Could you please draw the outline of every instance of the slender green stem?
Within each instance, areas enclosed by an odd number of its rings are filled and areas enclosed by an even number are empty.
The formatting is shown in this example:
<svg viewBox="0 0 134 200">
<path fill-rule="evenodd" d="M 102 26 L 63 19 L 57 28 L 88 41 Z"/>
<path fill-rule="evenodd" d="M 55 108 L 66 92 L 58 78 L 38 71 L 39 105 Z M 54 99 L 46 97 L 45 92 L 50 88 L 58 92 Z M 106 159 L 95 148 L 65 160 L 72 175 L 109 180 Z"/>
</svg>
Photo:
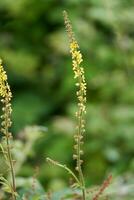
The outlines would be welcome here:
<svg viewBox="0 0 134 200">
<path fill-rule="evenodd" d="M 12 193 L 12 199 L 15 200 L 16 200 L 16 195 L 15 194 L 16 190 L 15 175 L 13 163 L 11 152 L 10 148 L 9 139 L 7 135 L 6 139 L 7 147 L 7 152 L 10 166 L 11 171 L 12 185 L 13 192 Z"/>
</svg>

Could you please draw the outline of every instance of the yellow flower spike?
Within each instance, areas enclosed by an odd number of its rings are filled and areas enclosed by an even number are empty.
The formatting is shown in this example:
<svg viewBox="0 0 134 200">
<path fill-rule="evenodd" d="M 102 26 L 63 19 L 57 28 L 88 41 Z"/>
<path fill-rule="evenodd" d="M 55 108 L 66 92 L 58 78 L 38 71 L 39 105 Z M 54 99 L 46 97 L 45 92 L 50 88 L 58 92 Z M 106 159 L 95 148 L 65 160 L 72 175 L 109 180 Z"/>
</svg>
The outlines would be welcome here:
<svg viewBox="0 0 134 200">
<path fill-rule="evenodd" d="M 10 188 L 12 196 L 12 200 L 16 200 L 16 186 L 15 179 L 14 166 L 14 162 L 12 158 L 11 148 L 10 144 L 10 140 L 12 137 L 12 135 L 9 130 L 11 126 L 12 123 L 11 118 L 11 111 L 12 113 L 11 105 L 11 101 L 12 95 L 9 84 L 8 85 L 7 77 L 6 73 L 2 65 L 2 61 L 0 58 L 0 92 L 1 102 L 3 103 L 3 107 L 2 109 L 3 113 L 1 117 L 2 120 L 1 125 L 1 131 L 3 134 L 5 139 L 6 145 L 5 149 L 3 152 L 3 153 L 6 152 L 5 157 L 7 158 L 6 160 L 8 165 L 10 169 L 12 180 L 12 184 L 9 184 L 11 188 Z"/>
<path fill-rule="evenodd" d="M 77 131 L 75 135 L 75 143 L 74 148 L 75 150 L 73 158 L 76 160 L 76 168 L 75 168 L 78 172 L 80 181 L 82 186 L 83 200 L 87 199 L 86 198 L 86 195 L 84 179 L 82 170 L 81 166 L 83 162 L 81 159 L 81 155 L 83 154 L 83 151 L 81 150 L 83 142 L 81 141 L 83 138 L 82 136 L 85 131 L 85 121 L 84 116 L 86 112 L 86 85 L 84 73 L 84 69 L 81 65 L 82 61 L 83 63 L 82 55 L 80 51 L 79 46 L 75 38 L 70 21 L 68 17 L 68 15 L 66 11 L 63 12 L 65 24 L 69 39 L 70 43 L 70 51 L 72 58 L 72 66 L 74 73 L 74 77 L 76 80 L 77 91 L 76 93 L 78 101 L 78 111 L 76 112 L 77 126 Z"/>
</svg>

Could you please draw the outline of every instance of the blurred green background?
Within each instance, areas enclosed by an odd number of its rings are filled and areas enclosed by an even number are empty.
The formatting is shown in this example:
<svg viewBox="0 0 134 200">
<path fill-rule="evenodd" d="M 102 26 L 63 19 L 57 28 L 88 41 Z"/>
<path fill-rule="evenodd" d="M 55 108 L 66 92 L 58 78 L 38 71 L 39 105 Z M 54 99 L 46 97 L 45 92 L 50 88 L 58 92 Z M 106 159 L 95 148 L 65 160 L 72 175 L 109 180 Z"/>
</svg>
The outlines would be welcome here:
<svg viewBox="0 0 134 200">
<path fill-rule="evenodd" d="M 134 161 L 133 157 L 134 149 L 134 105 L 134 83 L 133 85 L 134 65 L 134 0 L 128 0 L 58 0 L 0 0 L 0 56 L 3 60 L 9 79 L 13 95 L 12 105 L 13 109 L 13 125 L 12 130 L 16 138 L 21 138 L 21 141 L 25 143 L 26 138 L 23 130 L 25 126 L 38 125 L 45 127 L 49 130 L 43 132 L 41 137 L 37 138 L 27 154 L 24 163 L 18 173 L 21 176 L 27 177 L 33 175 L 34 166 L 39 166 L 39 179 L 43 186 L 52 189 L 62 188 L 68 184 L 68 175 L 61 169 L 52 167 L 45 162 L 45 157 L 49 156 L 71 167 L 75 164 L 72 160 L 72 156 L 73 134 L 75 130 L 75 120 L 76 102 L 74 81 L 69 50 L 68 39 L 66 35 L 62 13 L 64 9 L 68 11 L 70 18 L 72 22 L 74 31 L 84 57 L 84 64 L 88 89 L 88 98 L 86 119 L 87 123 L 86 127 L 84 165 L 84 171 L 87 186 L 101 183 L 105 176 L 110 173 L 114 175 L 127 175 L 132 173 L 134 169 Z"/>
</svg>

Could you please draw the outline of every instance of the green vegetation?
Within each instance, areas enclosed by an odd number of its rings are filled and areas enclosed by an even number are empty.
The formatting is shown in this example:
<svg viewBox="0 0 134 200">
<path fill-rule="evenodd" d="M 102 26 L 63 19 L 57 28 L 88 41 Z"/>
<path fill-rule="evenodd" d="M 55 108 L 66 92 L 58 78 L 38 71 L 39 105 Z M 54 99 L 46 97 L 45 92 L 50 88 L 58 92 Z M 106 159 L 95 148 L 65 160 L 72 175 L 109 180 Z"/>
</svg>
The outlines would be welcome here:
<svg viewBox="0 0 134 200">
<path fill-rule="evenodd" d="M 134 24 L 133 1 L 121 0 L 105 0 L 101 1 L 97 0 L 85 0 L 81 1 L 71 0 L 60 2 L 56 1 L 32 0 L 27 1 L 23 0 L 18 0 L 15 4 L 14 1 L 0 0 L 0 54 L 7 72 L 13 95 L 12 106 L 13 110 L 12 119 L 13 123 L 12 130 L 15 139 L 12 151 L 16 161 L 16 183 L 20 199 L 24 199 L 23 194 L 28 195 L 27 199 L 43 199 L 47 191 L 50 191 L 45 198 L 56 200 L 60 199 L 64 196 L 68 199 L 78 198 L 80 190 L 68 189 L 68 176 L 63 169 L 52 166 L 45 162 L 45 158 L 49 157 L 62 163 L 66 163 L 72 170 L 75 166 L 75 162 L 71 160 L 72 156 L 73 136 L 75 128 L 75 121 L 74 116 L 77 109 L 75 95 L 75 81 L 72 77 L 71 60 L 68 55 L 69 49 L 68 41 L 64 30 L 62 12 L 64 9 L 68 10 L 73 26 L 77 38 L 84 56 L 84 65 L 87 84 L 87 102 L 86 129 L 83 161 L 84 159 L 83 171 L 85 178 L 86 187 L 89 188 L 89 195 L 93 196 L 91 192 L 93 185 L 100 185 L 110 173 L 113 175 L 113 181 L 104 195 L 108 195 L 112 199 L 122 199 L 129 200 L 133 199 L 133 180 L 132 175 L 134 168 L 133 152 L 134 110 L 133 104 L 134 100 L 133 90 L 134 90 L 133 78 L 134 62 L 134 39 L 133 31 Z M 7 166 L 1 153 L 0 162 L 0 172 L 4 177 L 8 175 Z M 37 165 L 39 168 L 38 173 L 33 172 Z M 95 188 L 93 194 L 100 190 Z M 0 199 L 3 194 L 0 190 Z M 122 189 L 125 193 L 121 194 Z"/>
</svg>

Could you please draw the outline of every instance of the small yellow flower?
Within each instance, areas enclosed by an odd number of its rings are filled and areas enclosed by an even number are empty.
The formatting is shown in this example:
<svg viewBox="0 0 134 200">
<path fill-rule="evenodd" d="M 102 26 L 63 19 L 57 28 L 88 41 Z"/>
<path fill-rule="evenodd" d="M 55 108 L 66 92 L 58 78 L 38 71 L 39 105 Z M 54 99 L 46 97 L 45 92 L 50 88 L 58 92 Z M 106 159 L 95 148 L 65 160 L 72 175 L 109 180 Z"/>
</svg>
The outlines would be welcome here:
<svg viewBox="0 0 134 200">
<path fill-rule="evenodd" d="M 75 49 L 79 48 L 79 46 L 77 42 L 76 41 L 72 41 L 70 44 L 70 51 L 74 51 Z"/>
</svg>

